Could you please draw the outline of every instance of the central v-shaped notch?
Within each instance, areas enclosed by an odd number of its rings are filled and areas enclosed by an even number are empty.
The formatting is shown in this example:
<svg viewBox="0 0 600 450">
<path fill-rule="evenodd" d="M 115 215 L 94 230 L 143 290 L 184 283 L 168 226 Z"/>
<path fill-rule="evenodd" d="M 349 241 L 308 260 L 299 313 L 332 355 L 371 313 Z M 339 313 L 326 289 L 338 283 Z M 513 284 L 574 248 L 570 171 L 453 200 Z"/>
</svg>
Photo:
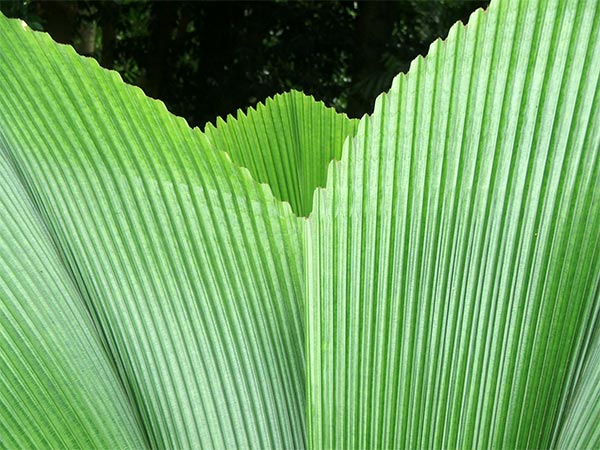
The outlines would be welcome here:
<svg viewBox="0 0 600 450">
<path fill-rule="evenodd" d="M 297 91 L 293 91 L 268 99 L 255 108 L 250 108 L 247 113 L 239 112 L 236 118 L 228 116 L 226 122 L 218 118 L 216 127 L 211 124 L 207 125 L 205 133 L 215 148 L 227 152 L 235 164 L 247 168 L 257 181 L 268 184 L 277 199 L 288 202 L 296 215 L 307 217 L 312 209 L 313 195 L 315 188 L 325 186 L 328 166 L 331 161 L 340 159 L 344 142 L 347 137 L 355 134 L 359 121 L 348 117 Z"/>
</svg>

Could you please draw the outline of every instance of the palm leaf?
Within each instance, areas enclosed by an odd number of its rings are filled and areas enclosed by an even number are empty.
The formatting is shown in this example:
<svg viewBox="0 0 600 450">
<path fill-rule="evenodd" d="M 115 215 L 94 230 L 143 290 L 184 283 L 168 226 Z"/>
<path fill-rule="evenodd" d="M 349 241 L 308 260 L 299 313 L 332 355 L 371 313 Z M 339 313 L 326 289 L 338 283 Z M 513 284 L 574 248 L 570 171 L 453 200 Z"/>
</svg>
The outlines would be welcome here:
<svg viewBox="0 0 600 450">
<path fill-rule="evenodd" d="M 308 345 L 308 417 L 310 448 L 550 448 L 559 442 L 598 447 L 598 350 L 586 351 L 592 331 L 597 334 L 599 308 L 600 244 L 600 118 L 598 104 L 600 65 L 600 12 L 594 2 L 533 1 L 497 2 L 472 16 L 467 27 L 453 26 L 446 42 L 436 41 L 426 58 L 414 61 L 408 74 L 396 78 L 390 92 L 378 98 L 373 116 L 361 120 L 356 137 L 344 147 L 342 159 L 330 167 L 327 188 L 318 191 L 308 228 Z M 564 420 L 569 421 L 563 441 L 557 439 Z M 575 434 L 586 431 L 589 442 Z"/>
<path fill-rule="evenodd" d="M 303 271 L 300 223 L 288 206 L 272 198 L 271 191 L 231 164 L 225 154 L 211 149 L 206 137 L 166 111 L 162 104 L 145 97 L 139 89 L 123 85 L 116 73 L 101 70 L 93 60 L 79 58 L 71 48 L 54 44 L 47 35 L 24 30 L 18 21 L 0 21 L 0 86 L 0 126 L 4 165 L 10 162 L 12 182 L 41 222 L 39 258 L 51 247 L 62 264 L 64 284 L 70 285 L 78 321 L 88 324 L 78 332 L 96 344 L 87 359 L 104 349 L 105 371 L 110 365 L 112 379 L 103 380 L 104 391 L 120 380 L 123 390 L 113 393 L 113 408 L 134 405 L 136 415 L 105 413 L 106 420 L 115 426 L 103 430 L 92 421 L 102 410 L 96 407 L 109 394 L 86 392 L 87 384 L 65 399 L 65 414 L 57 414 L 61 401 L 45 402 L 54 384 L 37 384 L 25 374 L 3 379 L 6 391 L 25 391 L 36 407 L 20 402 L 0 411 L 7 446 L 21 438 L 48 439 L 48 446 L 61 448 L 63 443 L 78 442 L 80 428 L 90 426 L 89 435 L 99 428 L 109 437 L 98 437 L 93 446 L 108 448 L 128 441 L 118 436 L 135 418 L 143 427 L 129 431 L 132 438 L 144 434 L 149 446 L 177 448 L 302 448 L 305 442 L 304 387 Z M 52 294 L 33 296 L 46 283 L 42 277 L 31 278 L 31 292 L 7 298 L 14 304 L 40 303 L 40 318 L 58 302 L 62 310 L 70 307 Z M 13 352 L 11 340 L 2 353 L 3 372 L 8 359 L 14 367 L 24 367 L 46 357 L 39 353 Z M 65 346 L 32 325 L 8 339 L 43 339 L 43 348 L 53 346 L 58 353 Z M 55 434 L 44 427 L 27 426 L 24 416 L 50 416 L 60 424 Z M 69 357 L 70 353 L 63 356 L 77 373 L 94 362 Z M 74 389 L 69 377 L 53 370 L 56 387 Z M 88 417 L 79 428 L 68 428 L 76 413 Z M 3 329 L 14 325 L 12 319 L 0 322 Z M 96 385 L 99 374 L 86 383 Z M 81 402 L 90 395 L 96 402 Z M 0 299 L 7 299 L 4 287 Z"/>
<path fill-rule="evenodd" d="M 0 446 L 8 448 L 446 448 L 451 447 L 600 448 L 600 331 L 600 259 L 597 254 L 600 235 L 600 123 L 597 103 L 600 72 L 600 7 L 592 2 L 499 0 L 452 29 L 446 42 L 439 41 L 377 100 L 375 112 L 358 123 L 297 92 L 284 94 L 199 132 L 108 70 L 14 21 L 0 19 L 0 306 Z"/>
<path fill-rule="evenodd" d="M 119 446 L 131 448 L 143 447 L 145 443 L 141 427 L 133 405 L 126 400 L 125 387 L 115 372 L 77 290 L 57 250 L 49 239 L 47 230 L 14 169 L 8 162 L 5 143 L 0 141 L 0 290 L 0 447 L 9 449 L 22 448 L 88 448 L 92 446 L 111 448 Z"/>
<path fill-rule="evenodd" d="M 316 188 L 325 186 L 328 165 L 331 160 L 340 160 L 342 147 L 346 137 L 354 135 L 359 121 L 337 113 L 332 109 L 297 91 L 292 91 L 272 98 L 245 113 L 240 112 L 235 120 L 229 116 L 227 122 L 217 119 L 217 128 L 208 123 L 205 132 L 213 147 L 226 152 L 235 164 L 247 168 L 256 180 L 269 184 L 276 198 L 290 203 L 293 211 L 299 216 L 308 216 L 312 209 L 313 192 Z"/>
</svg>

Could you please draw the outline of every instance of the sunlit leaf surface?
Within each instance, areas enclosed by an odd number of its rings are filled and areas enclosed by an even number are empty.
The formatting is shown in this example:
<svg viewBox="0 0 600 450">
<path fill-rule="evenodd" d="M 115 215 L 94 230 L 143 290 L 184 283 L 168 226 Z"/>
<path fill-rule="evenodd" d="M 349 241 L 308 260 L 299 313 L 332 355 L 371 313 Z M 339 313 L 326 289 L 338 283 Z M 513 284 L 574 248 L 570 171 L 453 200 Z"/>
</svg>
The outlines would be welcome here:
<svg viewBox="0 0 600 450">
<path fill-rule="evenodd" d="M 487 11 L 477 10 L 466 25 L 458 24 L 378 98 L 373 115 L 355 121 L 296 91 L 280 95 L 201 132 L 98 65 L 15 20 L 0 18 L 0 448 L 204 448 L 209 449 L 600 448 L 600 254 L 600 5 L 593 1 L 537 0 L 495 0 Z"/>
</svg>

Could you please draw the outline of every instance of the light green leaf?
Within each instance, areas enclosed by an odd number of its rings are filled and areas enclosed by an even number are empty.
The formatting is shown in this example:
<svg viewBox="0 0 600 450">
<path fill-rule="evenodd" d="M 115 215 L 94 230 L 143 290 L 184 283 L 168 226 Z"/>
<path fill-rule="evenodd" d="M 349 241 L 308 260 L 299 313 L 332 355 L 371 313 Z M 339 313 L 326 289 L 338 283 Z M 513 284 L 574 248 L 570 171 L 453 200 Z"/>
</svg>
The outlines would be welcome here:
<svg viewBox="0 0 600 450">
<path fill-rule="evenodd" d="M 254 181 L 247 172 L 232 165 L 223 153 L 211 149 L 206 137 L 166 111 L 162 104 L 145 97 L 139 89 L 124 85 L 116 73 L 99 69 L 94 60 L 79 58 L 71 48 L 54 44 L 47 35 L 24 29 L 18 21 L 0 20 L 0 134 L 3 139 L 3 157 L 23 173 L 21 191 L 25 189 L 69 277 L 63 282 L 80 294 L 79 315 L 92 318 L 86 329 L 93 343 L 102 337 L 116 374 L 126 388 L 105 401 L 110 406 L 136 405 L 144 429 L 131 430 L 132 438 L 145 432 L 151 447 L 190 448 L 302 448 L 305 444 L 305 397 L 302 239 L 301 224 L 287 205 L 276 200 L 267 187 Z M 61 404 L 43 401 L 49 394 L 34 390 L 25 373 L 7 379 L 8 390 L 22 390 L 21 382 L 29 383 L 35 406 L 17 403 L 0 413 L 8 443 L 25 438 L 41 442 L 51 430 L 30 426 L 20 418 L 30 413 L 34 421 L 51 414 L 53 418 Z M 94 432 L 95 403 L 103 403 L 102 395 L 94 402 L 76 404 L 85 394 L 75 393 L 70 408 L 81 408 L 89 431 L 90 447 L 109 448 L 106 438 Z M 51 334 L 37 332 L 45 347 L 61 345 Z M 88 449 L 87 440 L 77 441 L 77 428 L 64 441 Z M 44 279 L 31 278 L 31 297 L 43 287 Z M 5 360 L 17 357 L 12 344 L 2 346 Z M 2 319 L 0 326 L 5 337 L 13 324 Z M 36 356 L 22 355 L 22 364 L 34 364 Z M 104 432 L 117 441 L 119 427 Z M 6 309 L 7 288 L 3 287 L 0 297 Z M 98 389 L 112 386 L 108 378 Z M 118 420 L 106 412 L 107 423 Z M 54 302 L 58 299 L 40 297 L 40 301 Z M 60 389 L 69 389 L 68 377 Z"/>
<path fill-rule="evenodd" d="M 10 164 L 5 143 L 0 139 L 0 276 L 0 448 L 85 448 L 96 447 L 137 449 L 146 445 L 135 406 L 128 402 L 123 386 L 105 352 L 79 292 L 64 267 L 45 226 L 39 219 L 35 205 L 30 201 L 18 174 Z"/>
<path fill-rule="evenodd" d="M 581 364 L 576 373 L 577 381 L 574 385 L 574 390 L 563 412 L 561 423 L 562 427 L 555 429 L 555 436 L 558 435 L 557 448 L 566 449 L 581 449 L 594 448 L 600 446 L 600 334 L 598 324 L 598 315 L 595 319 L 594 331 L 596 335 L 594 341 L 590 340 L 591 344 L 583 347 L 581 354 Z"/>
<path fill-rule="evenodd" d="M 600 67 L 600 4 L 559 0 L 496 0 L 488 10 L 475 13 L 467 26 L 454 26 L 445 42 L 439 41 L 377 100 L 374 114 L 357 123 L 294 91 L 200 133 L 109 71 L 15 22 L 0 18 L 0 386 L 0 446 L 32 448 L 258 448 L 262 449 L 489 448 L 600 448 L 600 331 L 600 114 L 598 110 Z"/>
<path fill-rule="evenodd" d="M 292 91 L 285 94 L 276 96 L 244 114 L 239 112 L 236 121 L 230 116 L 226 122 L 218 118 L 216 128 L 211 124 L 207 125 L 205 132 L 214 147 L 227 152 L 235 164 L 247 168 L 255 179 L 269 184 L 275 196 L 280 200 L 289 202 L 294 212 L 301 216 L 308 216 L 312 208 L 312 201 L 315 188 L 325 186 L 327 169 L 331 160 L 340 160 L 344 140 L 355 133 L 359 120 L 349 118 L 297 91 Z"/>
<path fill-rule="evenodd" d="M 600 230 L 600 117 L 598 108 L 600 64 L 600 12 L 597 3 L 548 0 L 499 1 L 472 16 L 467 26 L 453 26 L 446 41 L 433 44 L 426 59 L 414 60 L 409 73 L 396 78 L 389 93 L 378 98 L 373 116 L 362 120 L 355 138 L 345 146 L 341 162 L 331 165 L 326 189 L 318 191 L 307 229 L 308 264 L 307 337 L 309 446 L 314 449 L 461 448 L 551 448 L 563 420 L 573 423 L 560 442 L 592 448 L 599 447 L 597 393 L 597 353 L 590 355 L 580 376 L 576 376 L 591 335 L 598 328 L 600 268 L 599 246 Z"/>
</svg>

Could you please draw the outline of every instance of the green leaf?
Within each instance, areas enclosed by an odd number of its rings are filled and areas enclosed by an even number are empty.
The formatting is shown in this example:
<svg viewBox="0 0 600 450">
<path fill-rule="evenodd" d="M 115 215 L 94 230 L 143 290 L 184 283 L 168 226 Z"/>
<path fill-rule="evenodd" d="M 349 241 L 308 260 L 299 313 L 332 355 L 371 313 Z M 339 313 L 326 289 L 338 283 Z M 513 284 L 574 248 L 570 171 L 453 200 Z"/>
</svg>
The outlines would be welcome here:
<svg viewBox="0 0 600 450">
<path fill-rule="evenodd" d="M 498 1 L 471 16 L 468 26 L 454 26 L 445 42 L 435 42 L 426 58 L 414 61 L 408 74 L 396 78 L 390 92 L 378 98 L 373 116 L 362 120 L 355 138 L 344 147 L 342 161 L 330 166 L 327 188 L 318 192 L 308 226 L 307 374 L 309 447 L 314 448 L 549 448 L 558 444 L 598 447 L 598 356 L 596 348 L 579 371 L 591 335 L 598 332 L 600 257 L 600 117 L 598 108 L 600 64 L 600 13 L 597 2 L 533 1 Z M 560 440 L 555 439 L 564 419 L 568 424 Z"/>
<path fill-rule="evenodd" d="M 226 122 L 219 118 L 216 128 L 209 123 L 204 131 L 214 147 L 227 152 L 235 164 L 247 168 L 256 180 L 269 184 L 276 198 L 289 202 L 294 212 L 301 216 L 308 216 L 312 209 L 312 201 L 315 188 L 325 186 L 328 165 L 332 159 L 339 160 L 341 156 L 342 146 L 346 138 L 355 134 L 358 120 L 349 118 L 297 91 L 292 91 L 285 94 L 276 96 L 244 114 L 239 112 L 236 121 L 230 116 Z"/>
<path fill-rule="evenodd" d="M 305 447 L 305 398 L 302 235 L 301 224 L 287 205 L 275 200 L 267 186 L 256 183 L 246 171 L 233 166 L 224 153 L 212 149 L 206 137 L 166 111 L 163 104 L 146 98 L 139 89 L 124 85 L 116 73 L 99 69 L 95 61 L 78 57 L 72 48 L 54 44 L 47 35 L 28 31 L 18 21 L 0 20 L 0 135 L 3 140 L 3 164 L 9 161 L 22 176 L 13 182 L 34 206 L 49 243 L 64 266 L 64 281 L 78 296 L 77 319 L 88 326 L 78 331 L 93 342 L 100 340 L 113 369 L 112 379 L 122 380 L 122 392 L 106 377 L 89 403 L 85 403 L 87 385 L 63 400 L 47 386 L 36 389 L 24 371 L 5 380 L 7 393 L 24 390 L 35 402 L 0 409 L 6 442 L 41 442 L 54 431 L 33 425 L 48 416 L 59 422 L 61 401 L 81 410 L 83 427 L 89 424 L 88 437 L 77 440 L 80 427 L 69 431 L 67 415 L 52 442 L 63 439 L 68 446 L 113 448 L 108 439 L 119 440 L 132 419 L 116 408 L 134 404 L 143 426 L 130 431 L 129 441 L 144 433 L 151 447 L 188 448 L 299 448 Z M 37 362 L 36 354 L 19 354 L 13 349 L 20 337 L 10 329 L 18 319 L 0 321 L 0 332 L 10 340 L 2 346 L 3 359 L 18 359 L 25 366 Z M 12 300 L 4 284 L 0 293 L 3 309 L 7 302 L 34 301 L 46 282 L 44 278 L 29 276 L 30 295 Z M 67 344 L 31 324 L 28 333 L 57 353 Z M 71 362 L 73 371 L 93 364 L 73 357 L 76 347 L 61 359 Z M 97 434 L 97 415 L 104 413 L 107 424 L 117 423 Z M 45 310 L 61 298 L 39 295 Z M 68 373 L 59 389 L 73 389 Z M 11 278 L 11 272 L 2 266 L 2 276 Z M 86 381 L 94 386 L 101 374 Z M 108 412 L 111 400 L 117 413 Z M 116 392 L 103 394 L 111 386 Z"/>
<path fill-rule="evenodd" d="M 555 436 L 558 436 L 557 448 L 566 449 L 583 449 L 597 447 L 600 443 L 600 336 L 598 324 L 598 316 L 596 316 L 594 329 L 595 339 L 590 341 L 590 345 L 584 346 L 581 356 L 579 367 L 576 373 L 577 381 L 574 385 L 574 389 L 564 410 L 561 422 L 562 427 L 555 429 Z"/>
<path fill-rule="evenodd" d="M 499 0 L 439 41 L 377 100 L 374 114 L 357 123 L 294 91 L 200 132 L 92 61 L 17 22 L 0 18 L 0 444 L 9 448 L 370 448 L 600 448 L 600 110 L 600 4 L 559 0 Z"/>
<path fill-rule="evenodd" d="M 0 140 L 0 308 L 0 448 L 30 448 L 141 448 L 146 445 L 135 407 L 127 401 L 124 388 L 103 348 L 89 315 L 81 301 L 80 293 L 65 269 L 34 204 L 30 201 L 19 176 L 9 162 L 5 142 Z"/>
</svg>

